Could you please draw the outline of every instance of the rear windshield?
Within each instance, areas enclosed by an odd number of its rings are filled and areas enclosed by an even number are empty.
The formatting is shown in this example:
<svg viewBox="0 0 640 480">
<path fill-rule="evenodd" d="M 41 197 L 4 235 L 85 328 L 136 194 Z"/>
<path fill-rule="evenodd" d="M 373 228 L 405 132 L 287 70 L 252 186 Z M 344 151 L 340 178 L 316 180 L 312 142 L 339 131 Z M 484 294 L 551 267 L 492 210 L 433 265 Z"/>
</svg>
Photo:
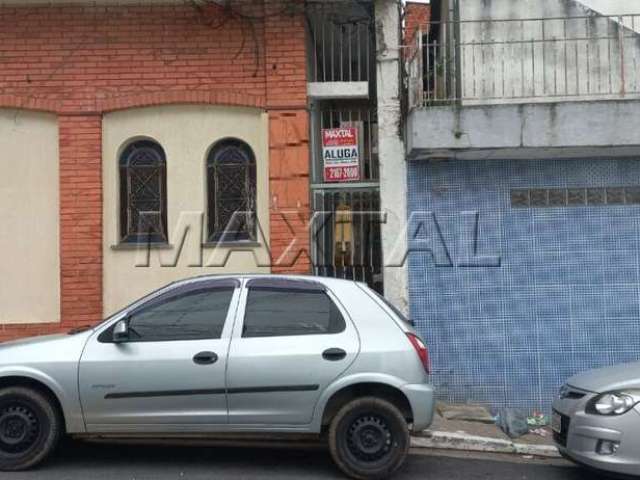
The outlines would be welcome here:
<svg viewBox="0 0 640 480">
<path fill-rule="evenodd" d="M 409 319 L 394 305 L 381 295 L 373 289 L 368 289 L 372 292 L 390 309 L 391 309 L 394 314 L 401 320 L 408 325 L 414 326 L 413 322 Z"/>
</svg>

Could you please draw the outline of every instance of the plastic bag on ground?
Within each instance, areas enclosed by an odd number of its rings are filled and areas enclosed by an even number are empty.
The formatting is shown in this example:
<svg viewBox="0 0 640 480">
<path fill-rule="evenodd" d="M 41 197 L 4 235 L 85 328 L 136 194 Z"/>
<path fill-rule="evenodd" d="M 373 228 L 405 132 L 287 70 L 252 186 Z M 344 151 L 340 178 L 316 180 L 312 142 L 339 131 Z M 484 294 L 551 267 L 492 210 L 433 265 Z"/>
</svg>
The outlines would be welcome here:
<svg viewBox="0 0 640 480">
<path fill-rule="evenodd" d="M 517 438 L 528 433 L 529 431 L 529 427 L 527 423 L 527 413 L 522 410 L 514 408 L 500 408 L 497 413 L 496 425 L 502 429 L 510 438 Z"/>
</svg>

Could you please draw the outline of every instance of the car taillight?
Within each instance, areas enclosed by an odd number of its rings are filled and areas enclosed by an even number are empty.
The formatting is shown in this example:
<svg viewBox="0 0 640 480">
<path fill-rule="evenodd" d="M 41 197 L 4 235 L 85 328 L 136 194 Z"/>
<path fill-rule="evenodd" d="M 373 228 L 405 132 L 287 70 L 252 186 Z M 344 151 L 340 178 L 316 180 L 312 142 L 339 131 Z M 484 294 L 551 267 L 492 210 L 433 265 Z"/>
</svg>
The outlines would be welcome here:
<svg viewBox="0 0 640 480">
<path fill-rule="evenodd" d="M 427 347 L 421 339 L 416 335 L 411 333 L 407 333 L 407 337 L 415 349 L 423 365 L 426 372 L 431 374 L 431 369 L 430 360 Z"/>
</svg>

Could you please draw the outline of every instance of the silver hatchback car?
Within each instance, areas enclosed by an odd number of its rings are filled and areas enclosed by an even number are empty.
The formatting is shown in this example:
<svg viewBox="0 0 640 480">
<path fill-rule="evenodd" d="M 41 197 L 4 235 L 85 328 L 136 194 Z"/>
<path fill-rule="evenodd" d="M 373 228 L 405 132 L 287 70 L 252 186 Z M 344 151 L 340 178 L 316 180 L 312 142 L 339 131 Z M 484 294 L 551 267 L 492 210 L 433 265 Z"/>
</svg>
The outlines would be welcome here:
<svg viewBox="0 0 640 480">
<path fill-rule="evenodd" d="M 562 386 L 553 406 L 552 428 L 554 432 L 554 440 L 561 454 L 579 464 L 607 472 L 626 475 L 638 475 L 640 471 L 640 362 L 591 370 L 572 377 Z"/>
<path fill-rule="evenodd" d="M 97 326 L 68 333 L 0 344 L 0 470 L 20 470 L 35 466 L 47 457 L 64 433 L 77 437 L 124 438 L 208 437 L 222 434 L 315 435 L 327 439 L 332 457 L 345 474 L 355 478 L 383 478 L 398 469 L 407 455 L 410 429 L 420 431 L 431 424 L 434 406 L 433 390 L 428 381 L 428 352 L 423 342 L 402 315 L 367 286 L 351 281 L 311 277 L 249 275 L 229 277 L 211 276 L 179 281 L 148 295 Z"/>
</svg>

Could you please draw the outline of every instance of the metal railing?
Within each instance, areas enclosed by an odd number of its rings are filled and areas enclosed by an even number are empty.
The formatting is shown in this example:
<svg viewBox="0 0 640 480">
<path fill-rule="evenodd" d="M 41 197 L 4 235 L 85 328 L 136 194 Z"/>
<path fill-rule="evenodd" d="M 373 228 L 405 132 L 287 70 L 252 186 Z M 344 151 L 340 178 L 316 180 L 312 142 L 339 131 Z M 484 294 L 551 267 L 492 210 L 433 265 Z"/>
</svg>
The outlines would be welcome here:
<svg viewBox="0 0 640 480">
<path fill-rule="evenodd" d="M 412 44 L 405 47 L 409 107 L 416 107 L 457 102 L 462 104 L 510 103 L 627 98 L 640 97 L 640 15 L 605 16 L 595 15 L 547 18 L 468 20 L 457 22 L 432 22 L 420 27 Z"/>
<path fill-rule="evenodd" d="M 375 68 L 373 34 L 373 10 L 363 5 L 359 5 L 353 2 L 325 2 L 312 4 L 307 7 L 307 26 L 310 57 L 309 62 L 309 82 L 363 82 L 373 78 L 372 69 Z"/>
</svg>

